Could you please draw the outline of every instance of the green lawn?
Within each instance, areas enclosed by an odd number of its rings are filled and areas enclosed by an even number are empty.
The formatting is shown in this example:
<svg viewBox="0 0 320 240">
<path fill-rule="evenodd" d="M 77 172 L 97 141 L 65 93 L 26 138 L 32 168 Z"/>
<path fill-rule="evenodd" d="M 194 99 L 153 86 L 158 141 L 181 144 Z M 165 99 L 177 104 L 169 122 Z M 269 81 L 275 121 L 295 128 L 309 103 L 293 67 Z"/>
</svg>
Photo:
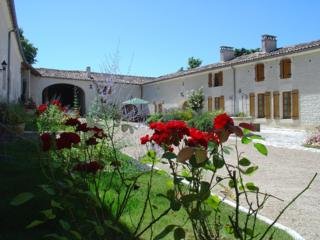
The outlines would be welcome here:
<svg viewBox="0 0 320 240">
<path fill-rule="evenodd" d="M 45 234 L 50 233 L 60 233 L 60 229 L 56 224 L 47 224 L 37 228 L 26 230 L 25 226 L 35 219 L 40 209 L 46 209 L 49 201 L 48 197 L 37 187 L 40 184 L 44 184 L 46 181 L 40 170 L 38 157 L 39 157 L 37 144 L 31 142 L 19 140 L 8 144 L 1 144 L 0 149 L 0 183 L 1 181 L 0 190 L 1 195 L 0 202 L 0 240 L 39 239 Z M 146 194 L 146 186 L 149 178 L 146 174 L 138 182 L 139 187 L 134 193 L 128 204 L 122 219 L 123 227 L 133 230 L 140 216 Z M 171 179 L 162 174 L 155 174 L 153 184 L 153 189 L 151 193 L 151 197 L 154 215 L 157 216 L 161 213 L 169 206 L 169 202 L 165 199 L 157 196 L 158 193 L 165 193 L 167 190 L 167 182 Z M 187 239 L 192 239 L 192 230 L 189 224 L 186 224 L 187 215 L 181 210 L 177 212 L 172 211 L 158 222 L 153 230 L 153 237 L 159 233 L 169 224 L 183 225 L 187 233 Z M 37 194 L 37 197 L 31 201 L 19 207 L 13 207 L 8 204 L 12 198 L 22 192 L 33 192 Z M 223 205 L 221 209 L 222 213 L 222 222 L 227 222 L 227 213 L 232 209 L 228 206 Z M 284 240 L 293 239 L 281 231 L 277 231 L 273 239 L 279 239 Z M 150 239 L 151 230 L 143 234 L 143 239 Z M 145 225 L 151 218 L 150 211 L 147 211 Z M 267 226 L 258 221 L 258 228 L 262 229 Z M 107 201 L 113 200 L 112 191 L 108 196 Z M 128 165 L 128 171 L 133 170 L 132 165 Z M 163 239 L 173 239 L 172 234 Z M 117 189 L 117 181 L 112 188 Z M 122 159 L 129 158 L 123 155 Z M 223 239 L 231 239 L 230 236 Z M 106 176 L 107 183 L 109 176 Z"/>
</svg>

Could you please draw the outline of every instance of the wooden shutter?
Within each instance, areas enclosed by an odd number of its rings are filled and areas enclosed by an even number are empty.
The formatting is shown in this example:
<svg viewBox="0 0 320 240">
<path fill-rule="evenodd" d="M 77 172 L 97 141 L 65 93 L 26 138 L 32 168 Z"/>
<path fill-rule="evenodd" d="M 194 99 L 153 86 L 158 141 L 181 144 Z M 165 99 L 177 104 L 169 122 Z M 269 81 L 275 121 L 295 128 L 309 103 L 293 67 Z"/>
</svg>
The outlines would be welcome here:
<svg viewBox="0 0 320 240">
<path fill-rule="evenodd" d="M 264 74 L 264 65 L 262 62 L 261 64 L 257 64 L 255 67 L 255 80 L 258 81 L 263 81 L 265 79 Z"/>
<path fill-rule="evenodd" d="M 297 90 L 293 90 L 292 93 L 292 119 L 299 119 L 299 91 Z"/>
<path fill-rule="evenodd" d="M 224 96 L 220 96 L 220 98 L 219 105 L 221 106 L 219 106 L 221 110 L 225 110 L 225 107 Z"/>
<path fill-rule="evenodd" d="M 291 60 L 289 59 L 282 59 L 280 63 L 280 78 L 290 78 L 291 76 Z"/>
<path fill-rule="evenodd" d="M 222 70 L 219 74 L 219 86 L 223 86 L 223 73 Z"/>
<path fill-rule="evenodd" d="M 249 101 L 250 109 L 250 116 L 255 117 L 255 95 L 254 93 L 250 93 L 250 103 Z"/>
<path fill-rule="evenodd" d="M 278 91 L 274 92 L 273 93 L 273 113 L 274 119 L 279 119 L 280 117 L 280 112 L 279 105 L 280 107 L 279 100 L 279 95 L 280 95 Z"/>
<path fill-rule="evenodd" d="M 212 98 L 210 95 L 208 98 L 208 111 L 212 112 L 213 108 L 212 110 Z"/>
<path fill-rule="evenodd" d="M 266 119 L 270 119 L 271 117 L 271 94 L 270 92 L 266 92 L 265 95 L 265 115 Z"/>
<path fill-rule="evenodd" d="M 212 73 L 209 73 L 208 76 L 208 87 L 212 87 L 213 83 L 212 80 L 213 82 Z"/>
</svg>

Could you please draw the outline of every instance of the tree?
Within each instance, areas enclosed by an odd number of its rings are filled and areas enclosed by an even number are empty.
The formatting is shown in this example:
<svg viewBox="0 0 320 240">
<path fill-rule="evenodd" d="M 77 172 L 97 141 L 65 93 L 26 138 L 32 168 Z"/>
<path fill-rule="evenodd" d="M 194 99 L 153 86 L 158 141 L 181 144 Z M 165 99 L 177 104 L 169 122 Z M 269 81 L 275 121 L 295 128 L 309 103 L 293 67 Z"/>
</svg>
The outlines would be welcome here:
<svg viewBox="0 0 320 240">
<path fill-rule="evenodd" d="M 25 38 L 23 33 L 23 29 L 19 28 L 19 31 L 20 39 L 23 51 L 25 57 L 27 62 L 30 64 L 33 64 L 37 62 L 36 58 L 37 54 L 38 48 L 35 47 L 29 40 Z"/>
<path fill-rule="evenodd" d="M 189 107 L 194 111 L 200 113 L 204 106 L 204 100 L 205 98 L 204 93 L 202 88 L 201 88 L 197 90 L 193 90 L 191 94 L 188 98 L 187 102 Z"/>
<path fill-rule="evenodd" d="M 191 69 L 199 67 L 202 63 L 202 62 L 203 61 L 198 58 L 190 57 L 188 60 L 188 69 Z"/>
<path fill-rule="evenodd" d="M 236 48 L 235 51 L 235 57 L 237 57 L 248 54 L 260 51 L 260 48 L 252 49 L 240 48 Z"/>
</svg>

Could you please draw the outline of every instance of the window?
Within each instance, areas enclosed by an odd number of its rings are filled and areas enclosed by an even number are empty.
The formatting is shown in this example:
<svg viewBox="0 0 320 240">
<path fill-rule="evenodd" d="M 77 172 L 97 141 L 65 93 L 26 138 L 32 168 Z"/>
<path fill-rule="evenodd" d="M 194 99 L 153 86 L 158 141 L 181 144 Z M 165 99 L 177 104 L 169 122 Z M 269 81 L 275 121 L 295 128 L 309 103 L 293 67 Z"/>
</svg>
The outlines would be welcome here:
<svg viewBox="0 0 320 240">
<path fill-rule="evenodd" d="M 291 60 L 289 59 L 282 59 L 280 62 L 280 78 L 283 79 L 290 78 L 291 76 Z"/>
<path fill-rule="evenodd" d="M 221 71 L 217 73 L 215 73 L 214 82 L 214 87 L 221 86 L 223 86 L 223 72 Z"/>
<path fill-rule="evenodd" d="M 215 106 L 215 110 L 224 110 L 224 96 L 219 96 L 221 97 L 215 97 L 214 102 Z"/>
<path fill-rule="evenodd" d="M 258 81 L 263 81 L 265 79 L 264 74 L 264 64 L 262 63 L 258 64 L 255 67 L 255 81 L 260 82 Z"/>
<path fill-rule="evenodd" d="M 208 76 L 208 86 L 209 88 L 213 86 L 213 84 L 212 73 L 209 73 Z"/>
<path fill-rule="evenodd" d="M 288 119 L 291 118 L 291 92 L 283 92 L 283 117 L 284 119 Z"/>
<path fill-rule="evenodd" d="M 250 104 L 250 115 L 251 117 L 255 117 L 255 95 L 254 93 L 250 93 L 249 106 Z"/>
<path fill-rule="evenodd" d="M 210 95 L 208 98 L 208 111 L 212 112 L 212 98 Z"/>
<path fill-rule="evenodd" d="M 264 118 L 265 116 L 265 94 L 258 94 L 258 118 Z"/>
<path fill-rule="evenodd" d="M 275 91 L 277 92 L 273 92 L 273 113 L 274 119 L 279 119 L 280 117 L 279 102 L 279 94 L 280 96 L 279 92 Z"/>
</svg>

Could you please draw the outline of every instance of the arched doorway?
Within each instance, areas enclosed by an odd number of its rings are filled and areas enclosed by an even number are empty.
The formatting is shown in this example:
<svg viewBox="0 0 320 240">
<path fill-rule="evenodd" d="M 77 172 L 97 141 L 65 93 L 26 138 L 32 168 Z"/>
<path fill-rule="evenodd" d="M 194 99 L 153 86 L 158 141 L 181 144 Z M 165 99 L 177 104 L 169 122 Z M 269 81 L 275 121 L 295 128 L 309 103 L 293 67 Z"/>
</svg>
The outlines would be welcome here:
<svg viewBox="0 0 320 240">
<path fill-rule="evenodd" d="M 43 90 L 42 95 L 42 102 L 45 103 L 49 102 L 55 99 L 59 99 L 61 101 L 62 105 L 67 107 L 70 109 L 74 109 L 76 103 L 77 104 L 79 108 L 81 116 L 85 114 L 85 96 L 84 92 L 81 88 L 74 85 L 68 84 L 55 84 L 47 87 Z"/>
</svg>

